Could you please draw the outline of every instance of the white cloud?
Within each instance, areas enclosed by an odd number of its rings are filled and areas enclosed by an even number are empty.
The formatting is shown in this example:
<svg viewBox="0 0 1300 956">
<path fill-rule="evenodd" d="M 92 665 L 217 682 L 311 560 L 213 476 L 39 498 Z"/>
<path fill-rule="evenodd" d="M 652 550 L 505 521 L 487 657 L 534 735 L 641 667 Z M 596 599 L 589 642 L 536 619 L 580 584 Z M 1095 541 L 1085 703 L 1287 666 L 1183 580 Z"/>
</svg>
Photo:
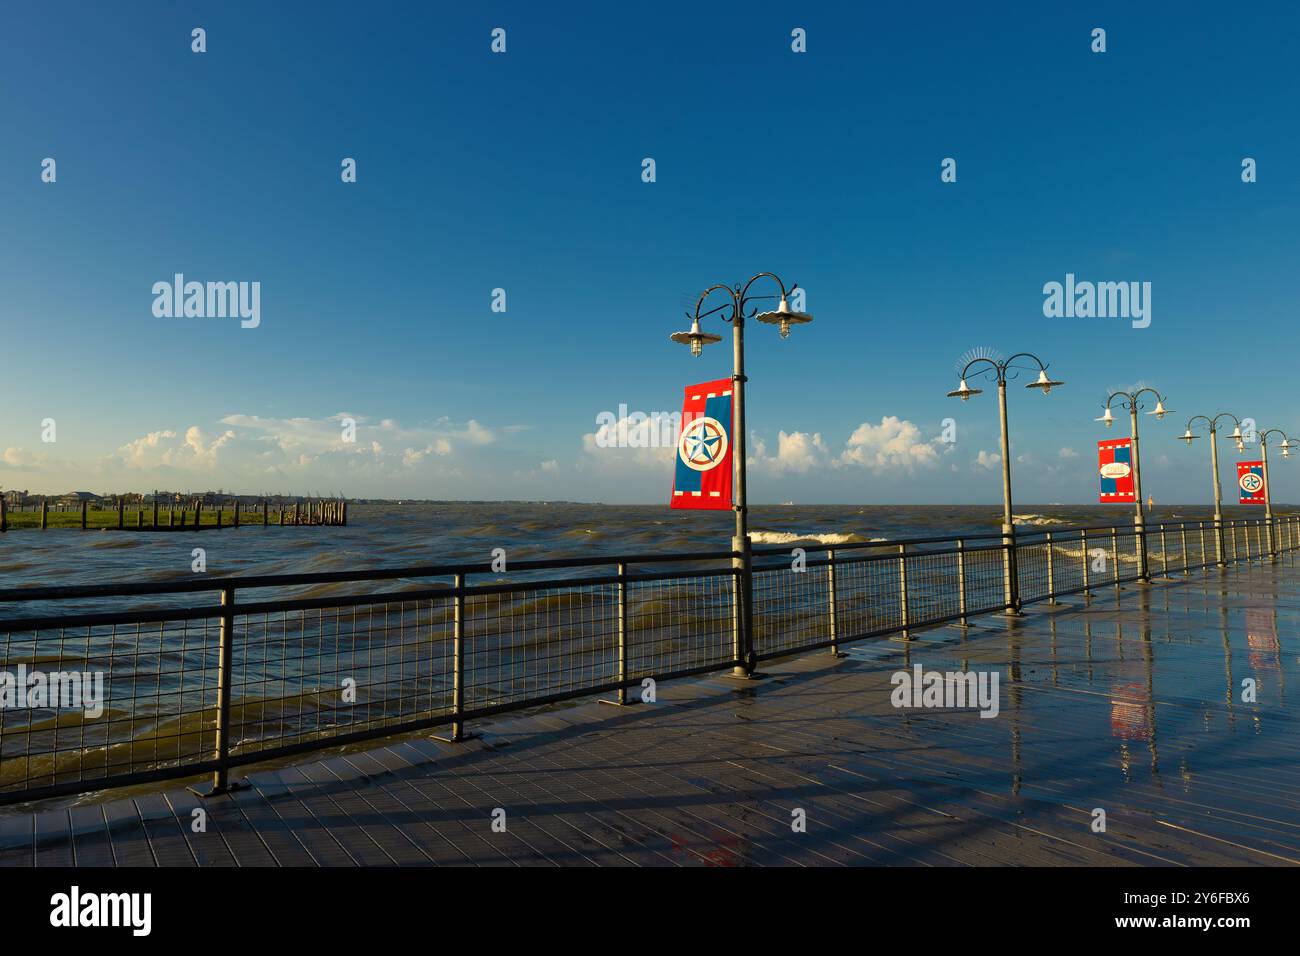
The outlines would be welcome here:
<svg viewBox="0 0 1300 956">
<path fill-rule="evenodd" d="M 972 463 L 974 467 L 986 470 L 992 470 L 1000 464 L 1001 460 L 1000 454 L 996 453 L 991 453 L 984 450 L 980 450 L 977 457 Z"/>
<path fill-rule="evenodd" d="M 849 438 L 838 460 L 838 464 L 862 466 L 876 473 L 901 470 L 911 471 L 918 466 L 930 467 L 936 464 L 938 459 L 936 448 L 939 438 L 924 440 L 919 429 L 913 422 L 885 415 L 878 426 L 865 422 L 858 426 Z"/>
<path fill-rule="evenodd" d="M 672 416 L 647 416 L 636 412 L 611 422 L 600 423 L 595 431 L 582 435 L 583 458 L 578 467 L 591 466 L 601 472 L 636 473 L 648 468 L 664 472 L 669 470 L 676 455 L 677 423 Z"/>
<path fill-rule="evenodd" d="M 323 418 L 279 418 L 240 414 L 228 414 L 219 421 L 226 428 L 214 437 L 196 424 L 182 430 L 160 429 L 131 440 L 98 462 L 101 475 L 130 475 L 131 483 L 139 483 L 145 473 L 152 473 L 151 483 L 169 484 L 182 475 L 221 475 L 223 482 L 264 487 L 269 483 L 293 486 L 302 481 L 335 482 L 335 486 L 405 476 L 417 483 L 406 488 L 424 488 L 429 477 L 446 478 L 460 477 L 460 467 L 449 463 L 461 451 L 473 454 L 496 443 L 498 434 L 473 419 L 459 425 L 443 417 L 431 425 L 405 426 L 391 419 L 373 420 L 359 414 L 342 412 Z M 346 419 L 356 422 L 355 441 L 344 441 Z"/>
<path fill-rule="evenodd" d="M 754 453 L 748 459 L 749 463 L 773 473 L 805 473 L 828 461 L 830 452 L 819 433 L 794 432 L 788 433 L 781 430 L 778 434 L 777 454 L 768 458 L 766 445 L 759 437 L 751 436 Z"/>
<path fill-rule="evenodd" d="M 0 462 L 9 467 L 27 469 L 40 467 L 45 461 L 45 456 L 31 453 L 20 447 L 7 447 L 0 457 Z"/>
<path fill-rule="evenodd" d="M 1062 447 L 1059 452 L 1059 457 L 1064 460 L 1079 458 L 1079 454 L 1074 449 L 1067 446 L 1068 447 Z"/>
</svg>

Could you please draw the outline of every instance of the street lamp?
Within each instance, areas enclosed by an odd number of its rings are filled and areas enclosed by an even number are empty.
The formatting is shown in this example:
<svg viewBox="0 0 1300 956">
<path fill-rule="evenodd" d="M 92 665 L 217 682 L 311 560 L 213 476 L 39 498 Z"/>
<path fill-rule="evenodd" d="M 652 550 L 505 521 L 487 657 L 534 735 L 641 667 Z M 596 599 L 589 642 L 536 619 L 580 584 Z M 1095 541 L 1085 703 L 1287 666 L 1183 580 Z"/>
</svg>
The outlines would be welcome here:
<svg viewBox="0 0 1300 956">
<path fill-rule="evenodd" d="M 1157 420 L 1162 420 L 1169 410 L 1164 407 L 1164 396 L 1152 387 L 1142 387 L 1131 393 L 1120 390 L 1112 393 L 1106 400 L 1102 417 L 1096 420 L 1101 421 L 1109 428 L 1114 424 L 1112 406 L 1116 399 L 1120 399 L 1120 406 L 1128 410 L 1130 415 L 1131 454 L 1134 479 L 1135 505 L 1135 531 L 1139 542 L 1138 553 L 1140 565 L 1139 570 L 1139 581 L 1149 582 L 1150 578 L 1145 532 L 1144 503 L 1142 491 L 1139 446 L 1138 411 L 1142 408 L 1141 397 L 1148 392 L 1157 399 L 1155 408 L 1147 413 L 1155 416 Z"/>
<path fill-rule="evenodd" d="M 740 569 L 745 577 L 742 601 L 735 602 L 738 608 L 743 605 L 742 622 L 736 633 L 736 658 L 745 664 L 735 669 L 736 676 L 747 676 L 753 671 L 755 663 L 752 635 L 752 600 L 750 543 L 748 533 L 744 405 L 745 366 L 744 361 L 744 323 L 747 318 L 778 326 L 781 338 L 787 338 L 791 327 L 813 321 L 810 314 L 790 310 L 787 297 L 798 288 L 796 284 L 787 289 L 781 279 L 773 273 L 763 271 L 742 285 L 715 284 L 706 289 L 697 300 L 690 331 L 670 335 L 672 341 L 689 346 L 693 356 L 699 356 L 704 345 L 720 342 L 721 336 L 700 330 L 700 319 L 718 312 L 724 312 L 720 319 L 731 324 L 733 332 L 733 413 L 732 432 L 735 528 L 732 550 L 741 554 L 741 558 L 733 558 L 733 567 Z M 745 309 L 753 302 L 778 296 L 749 294 L 751 287 L 761 278 L 772 278 L 779 290 L 779 305 L 775 311 L 758 312 L 756 308 Z M 730 300 L 706 312 L 700 312 L 708 297 L 719 291 L 726 293 Z"/>
<path fill-rule="evenodd" d="M 1288 436 L 1280 429 L 1268 429 L 1259 432 L 1265 495 L 1265 523 L 1269 555 L 1271 560 L 1276 560 L 1273 518 L 1271 507 L 1272 497 L 1272 491 L 1269 479 L 1267 444 L 1269 434 L 1277 434 L 1282 436 L 1283 440 L 1280 446 L 1284 460 L 1290 457 L 1290 451 L 1293 446 Z"/>
<path fill-rule="evenodd" d="M 1239 419 L 1230 413 L 1221 413 L 1212 418 L 1203 415 L 1193 416 L 1188 422 L 1184 435 L 1179 437 L 1190 447 L 1191 443 L 1197 436 L 1192 433 L 1191 426 L 1199 420 L 1204 421 L 1209 427 L 1214 500 L 1214 517 L 1213 521 L 1215 533 L 1217 566 L 1226 567 L 1224 542 L 1221 491 L 1217 450 L 1217 429 L 1219 420 L 1225 418 L 1231 419 L 1234 423 L 1234 430 L 1231 437 L 1235 440 L 1238 451 L 1244 451 L 1244 438 L 1241 432 L 1241 424 Z"/>
<path fill-rule="evenodd" d="M 1004 509 L 1002 529 L 1004 558 L 1004 595 L 1009 614 L 1018 616 L 1020 604 L 1015 571 L 1014 539 L 1006 395 L 1006 388 L 1009 370 L 1013 379 L 1020 369 L 1012 364 L 1019 358 L 1031 359 L 1038 367 L 1038 376 L 1035 381 L 1025 384 L 1027 388 L 1041 390 L 1044 395 L 1065 383 L 1048 378 L 1046 364 L 1028 352 L 1016 354 L 1002 362 L 988 357 L 977 357 L 966 364 L 961 373 L 959 388 L 946 394 L 966 402 L 972 396 L 982 393 L 982 389 L 969 387 L 966 380 L 974 368 L 978 375 L 993 376 L 998 385 Z"/>
</svg>

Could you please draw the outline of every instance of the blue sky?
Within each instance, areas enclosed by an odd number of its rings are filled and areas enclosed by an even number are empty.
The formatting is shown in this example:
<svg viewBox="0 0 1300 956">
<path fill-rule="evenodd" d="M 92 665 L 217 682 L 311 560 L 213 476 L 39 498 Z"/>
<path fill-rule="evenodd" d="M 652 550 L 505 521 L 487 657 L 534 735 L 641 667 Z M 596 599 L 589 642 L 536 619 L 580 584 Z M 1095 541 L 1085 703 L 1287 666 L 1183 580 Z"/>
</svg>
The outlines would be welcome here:
<svg viewBox="0 0 1300 956">
<path fill-rule="evenodd" d="M 678 409 L 683 385 L 729 375 L 730 349 L 717 345 L 696 360 L 666 337 L 686 325 L 683 302 L 711 284 L 770 270 L 804 287 L 815 322 L 782 342 L 767 326 L 748 329 L 751 496 L 758 502 L 996 502 L 997 408 L 990 393 L 964 405 L 946 399 L 958 358 L 972 348 L 1037 352 L 1068 385 L 1045 398 L 1017 387 L 1010 409 L 1017 498 L 1026 502 L 1095 501 L 1095 440 L 1118 435 L 1093 423 L 1108 389 L 1145 382 L 1166 391 L 1177 414 L 1144 430 L 1145 487 L 1161 502 L 1206 500 L 1208 451 L 1173 441 L 1189 415 L 1225 411 L 1300 432 L 1294 389 L 1298 184 L 1294 5 L 1098 4 L 933 4 L 898 10 L 858 4 L 296 4 L 289 3 L 6 4 L 0 14 L 0 324 L 6 346 L 0 397 L 0 486 L 44 491 L 222 487 L 246 493 L 339 491 L 353 496 L 667 501 L 671 451 L 598 448 L 593 438 L 601 411 Z M 243 330 L 236 319 L 156 318 L 151 286 L 180 272 L 192 280 L 261 282 L 261 325 Z M 1151 282 L 1152 324 L 1137 330 L 1124 318 L 1044 318 L 1042 286 L 1069 273 L 1086 280 Z M 1300 476 L 1275 468 L 1275 499 L 1300 499 Z M 935 443 L 944 416 L 957 419 L 957 443 Z M 358 421 L 356 443 L 338 440 L 343 416 Z M 357 159 L 358 182 L 340 182 L 342 158 Z M 957 183 L 939 181 L 943 158 L 957 159 Z M 506 29 L 507 53 L 489 51 L 492 28 Z M 1090 52 L 1092 28 L 1107 29 L 1107 52 Z M 43 158 L 57 159 L 57 183 L 40 182 Z M 192 28 L 207 30 L 207 53 L 191 53 Z M 1258 182 L 1241 182 L 1242 158 L 1258 161 Z M 807 53 L 791 52 L 793 28 L 807 30 Z M 506 289 L 507 312 L 490 311 L 492 289 Z M 642 158 L 655 159 L 657 182 L 641 182 Z M 41 441 L 45 418 L 56 420 L 56 442 Z M 1226 488 L 1234 453 L 1222 448 Z"/>
</svg>

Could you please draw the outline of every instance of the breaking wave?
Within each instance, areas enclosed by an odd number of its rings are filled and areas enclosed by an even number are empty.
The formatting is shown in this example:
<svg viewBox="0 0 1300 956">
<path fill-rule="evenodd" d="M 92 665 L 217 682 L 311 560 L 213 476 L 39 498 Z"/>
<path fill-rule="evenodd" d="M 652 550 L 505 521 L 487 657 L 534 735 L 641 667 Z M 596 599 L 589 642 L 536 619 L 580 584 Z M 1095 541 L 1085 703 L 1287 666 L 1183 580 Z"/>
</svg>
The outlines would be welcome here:
<svg viewBox="0 0 1300 956">
<path fill-rule="evenodd" d="M 803 541 L 812 541 L 826 545 L 856 543 L 886 540 L 882 538 L 866 538 L 853 533 L 801 533 L 774 531 L 754 531 L 750 533 L 754 544 L 785 544 Z"/>
</svg>

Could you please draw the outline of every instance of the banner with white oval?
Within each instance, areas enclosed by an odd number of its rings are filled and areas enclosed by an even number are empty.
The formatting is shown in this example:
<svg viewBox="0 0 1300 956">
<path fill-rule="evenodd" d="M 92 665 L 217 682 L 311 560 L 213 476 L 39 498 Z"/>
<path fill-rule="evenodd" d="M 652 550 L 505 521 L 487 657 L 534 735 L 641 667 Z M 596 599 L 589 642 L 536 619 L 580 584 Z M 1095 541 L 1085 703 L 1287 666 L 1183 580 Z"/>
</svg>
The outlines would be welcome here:
<svg viewBox="0 0 1300 956">
<path fill-rule="evenodd" d="M 1132 462 L 1132 446 L 1130 438 L 1116 439 L 1098 441 L 1099 499 L 1100 503 L 1113 503 L 1132 502 L 1136 501 L 1135 484 Z"/>
</svg>

